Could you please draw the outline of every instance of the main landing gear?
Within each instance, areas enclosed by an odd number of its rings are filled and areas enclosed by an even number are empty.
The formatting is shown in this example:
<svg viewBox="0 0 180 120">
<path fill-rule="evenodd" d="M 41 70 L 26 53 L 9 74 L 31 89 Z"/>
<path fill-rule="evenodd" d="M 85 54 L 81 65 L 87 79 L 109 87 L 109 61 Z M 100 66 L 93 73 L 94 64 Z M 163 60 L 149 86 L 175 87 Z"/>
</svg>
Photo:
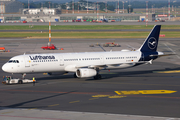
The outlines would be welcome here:
<svg viewBox="0 0 180 120">
<path fill-rule="evenodd" d="M 96 76 L 94 76 L 94 78 L 95 80 L 100 79 L 102 78 L 100 74 L 98 72 Z"/>
<path fill-rule="evenodd" d="M 102 78 L 100 74 L 99 73 L 99 68 L 95 68 L 95 69 L 97 72 L 96 76 L 94 76 L 94 78 L 95 80 L 100 79 Z"/>
<path fill-rule="evenodd" d="M 74 78 L 78 78 L 75 72 L 74 74 Z"/>
</svg>

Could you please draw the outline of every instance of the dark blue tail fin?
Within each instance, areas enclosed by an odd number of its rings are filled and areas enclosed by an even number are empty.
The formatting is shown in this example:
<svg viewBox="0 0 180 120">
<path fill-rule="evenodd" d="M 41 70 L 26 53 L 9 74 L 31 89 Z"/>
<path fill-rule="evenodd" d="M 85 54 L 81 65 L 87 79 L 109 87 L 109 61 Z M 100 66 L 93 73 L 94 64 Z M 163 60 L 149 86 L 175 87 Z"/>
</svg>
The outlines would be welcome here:
<svg viewBox="0 0 180 120">
<path fill-rule="evenodd" d="M 161 26 L 162 25 L 155 25 L 154 27 L 146 39 L 142 45 L 139 49 L 139 51 L 144 52 L 155 52 L 157 49 L 159 37 Z"/>
</svg>

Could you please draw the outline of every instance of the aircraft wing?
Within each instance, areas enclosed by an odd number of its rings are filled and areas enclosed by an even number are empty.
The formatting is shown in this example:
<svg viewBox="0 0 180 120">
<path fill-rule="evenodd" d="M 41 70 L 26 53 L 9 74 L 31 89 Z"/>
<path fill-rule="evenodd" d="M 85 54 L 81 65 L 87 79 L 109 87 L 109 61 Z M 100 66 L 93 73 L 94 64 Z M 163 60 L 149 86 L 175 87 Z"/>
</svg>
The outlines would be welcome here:
<svg viewBox="0 0 180 120">
<path fill-rule="evenodd" d="M 79 65 L 75 67 L 78 68 L 96 68 L 103 67 L 107 67 L 107 65 L 103 64 L 95 65 L 97 64 L 93 65 Z"/>
<path fill-rule="evenodd" d="M 135 66 L 133 65 L 137 66 L 135 65 L 145 64 L 149 62 L 147 61 L 148 62 L 141 61 L 139 62 L 135 62 L 123 63 L 109 64 L 102 64 L 88 65 L 80 65 L 76 66 L 76 69 L 81 68 L 96 68 L 103 69 L 107 67 L 114 67 L 114 68 L 122 66 Z"/>
</svg>

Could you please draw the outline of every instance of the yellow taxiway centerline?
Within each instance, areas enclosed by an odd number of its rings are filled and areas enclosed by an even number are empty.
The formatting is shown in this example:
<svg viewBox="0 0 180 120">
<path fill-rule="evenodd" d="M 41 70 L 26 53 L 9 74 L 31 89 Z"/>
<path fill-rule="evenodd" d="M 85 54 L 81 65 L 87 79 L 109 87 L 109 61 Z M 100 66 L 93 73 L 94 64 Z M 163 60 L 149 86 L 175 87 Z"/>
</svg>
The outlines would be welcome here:
<svg viewBox="0 0 180 120">
<path fill-rule="evenodd" d="M 173 70 L 171 71 L 153 71 L 153 73 L 180 73 L 180 70 Z"/>
<path fill-rule="evenodd" d="M 60 104 L 54 104 L 52 105 L 48 105 L 48 107 L 57 106 Z"/>
<path fill-rule="evenodd" d="M 170 94 L 178 91 L 164 90 L 135 90 L 133 91 L 115 91 L 115 93 L 117 93 L 119 95 L 129 95 L 142 94 Z"/>
<path fill-rule="evenodd" d="M 73 101 L 68 103 L 73 103 L 80 102 L 79 99 L 78 101 Z"/>
</svg>

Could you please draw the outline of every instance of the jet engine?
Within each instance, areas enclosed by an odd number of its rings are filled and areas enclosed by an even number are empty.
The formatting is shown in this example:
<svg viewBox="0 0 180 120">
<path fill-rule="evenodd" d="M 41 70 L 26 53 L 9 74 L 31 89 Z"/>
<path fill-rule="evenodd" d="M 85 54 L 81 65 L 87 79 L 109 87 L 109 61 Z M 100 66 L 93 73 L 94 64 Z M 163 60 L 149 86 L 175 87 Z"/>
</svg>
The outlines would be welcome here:
<svg viewBox="0 0 180 120">
<path fill-rule="evenodd" d="M 97 75 L 97 71 L 95 69 L 81 68 L 76 71 L 76 76 L 80 78 L 91 77 L 96 76 Z"/>
</svg>

